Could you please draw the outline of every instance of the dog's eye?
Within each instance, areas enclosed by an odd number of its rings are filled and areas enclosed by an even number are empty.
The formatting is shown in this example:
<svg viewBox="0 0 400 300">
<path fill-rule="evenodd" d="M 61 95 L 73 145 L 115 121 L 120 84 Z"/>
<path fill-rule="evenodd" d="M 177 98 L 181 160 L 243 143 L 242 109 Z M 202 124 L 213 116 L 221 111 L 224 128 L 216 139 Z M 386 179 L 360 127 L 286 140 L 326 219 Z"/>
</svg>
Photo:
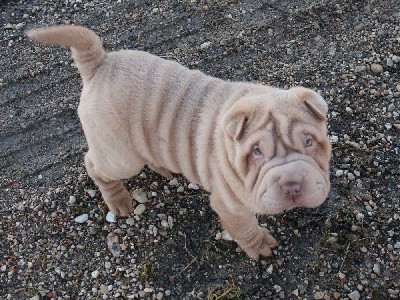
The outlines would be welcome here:
<svg viewBox="0 0 400 300">
<path fill-rule="evenodd" d="M 307 137 L 305 142 L 305 146 L 308 147 L 312 146 L 313 144 L 313 139 L 309 137 Z"/>
<path fill-rule="evenodd" d="M 257 146 L 256 145 L 253 149 L 253 154 L 257 156 L 258 156 L 262 155 L 262 153 L 259 147 Z"/>
</svg>

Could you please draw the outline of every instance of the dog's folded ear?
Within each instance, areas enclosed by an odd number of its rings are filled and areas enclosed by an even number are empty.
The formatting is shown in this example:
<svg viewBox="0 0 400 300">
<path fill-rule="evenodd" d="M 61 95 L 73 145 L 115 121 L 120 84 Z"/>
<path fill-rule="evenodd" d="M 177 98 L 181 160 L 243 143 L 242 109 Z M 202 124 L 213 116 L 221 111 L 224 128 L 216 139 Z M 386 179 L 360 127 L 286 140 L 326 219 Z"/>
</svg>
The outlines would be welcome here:
<svg viewBox="0 0 400 300">
<path fill-rule="evenodd" d="M 260 109 L 260 103 L 255 99 L 249 98 L 245 98 L 237 101 L 229 110 L 225 115 L 222 120 L 222 125 L 226 133 L 233 139 L 238 140 L 242 137 L 252 118 L 254 118 L 256 111 Z"/>
<path fill-rule="evenodd" d="M 322 121 L 326 121 L 326 115 L 328 111 L 328 106 L 324 99 L 317 93 L 310 89 L 302 87 L 294 87 L 289 90 L 290 94 L 291 93 L 296 97 L 298 101 L 303 102 L 308 109 L 318 120 Z"/>
</svg>

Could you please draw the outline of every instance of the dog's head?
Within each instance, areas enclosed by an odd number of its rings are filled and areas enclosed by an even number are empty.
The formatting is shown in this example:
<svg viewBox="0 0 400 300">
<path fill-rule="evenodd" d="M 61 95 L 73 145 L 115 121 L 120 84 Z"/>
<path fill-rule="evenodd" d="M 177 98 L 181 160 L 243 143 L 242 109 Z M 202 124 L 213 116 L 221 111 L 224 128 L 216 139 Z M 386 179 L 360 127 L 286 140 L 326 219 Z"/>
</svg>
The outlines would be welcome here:
<svg viewBox="0 0 400 300">
<path fill-rule="evenodd" d="M 316 207 L 322 204 L 326 198 L 330 189 L 329 172 L 329 163 L 331 155 L 331 147 L 327 134 L 326 123 L 327 105 L 323 98 L 313 91 L 302 87 L 296 87 L 289 90 L 272 89 L 268 94 L 244 97 L 236 102 L 224 116 L 222 122 L 225 134 L 227 156 L 234 171 L 244 184 L 247 195 L 251 195 L 245 204 L 252 212 L 263 214 L 276 214 L 297 207 Z"/>
</svg>

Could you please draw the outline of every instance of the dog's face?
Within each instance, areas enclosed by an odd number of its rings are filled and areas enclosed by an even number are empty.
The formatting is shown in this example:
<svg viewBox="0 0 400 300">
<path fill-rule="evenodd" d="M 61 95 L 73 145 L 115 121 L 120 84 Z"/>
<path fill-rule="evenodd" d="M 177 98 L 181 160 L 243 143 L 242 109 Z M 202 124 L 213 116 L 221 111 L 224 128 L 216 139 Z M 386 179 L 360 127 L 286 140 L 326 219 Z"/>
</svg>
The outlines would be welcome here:
<svg viewBox="0 0 400 300">
<path fill-rule="evenodd" d="M 246 190 L 246 194 L 251 195 L 246 206 L 254 212 L 262 214 L 276 214 L 297 207 L 316 207 L 322 204 L 328 195 L 330 187 L 329 174 L 329 163 L 331 155 L 331 146 L 327 135 L 326 122 L 327 104 L 318 94 L 308 89 L 298 87 L 287 90 L 271 90 L 271 93 L 239 99 L 224 117 L 223 121 L 227 142 L 227 154 L 231 165 L 244 183 Z"/>
</svg>

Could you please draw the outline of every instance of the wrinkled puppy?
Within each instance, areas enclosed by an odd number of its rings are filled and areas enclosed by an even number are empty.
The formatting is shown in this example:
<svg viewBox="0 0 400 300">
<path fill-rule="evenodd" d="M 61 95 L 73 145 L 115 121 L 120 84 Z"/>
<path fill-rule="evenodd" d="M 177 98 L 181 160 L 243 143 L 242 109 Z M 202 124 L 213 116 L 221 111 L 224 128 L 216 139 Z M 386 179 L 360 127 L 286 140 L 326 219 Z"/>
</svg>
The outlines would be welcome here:
<svg viewBox="0 0 400 300">
<path fill-rule="evenodd" d="M 210 200 L 212 208 L 218 213 L 223 226 L 249 256 L 254 259 L 271 254 L 271 248 L 278 244 L 268 231 L 258 225 L 256 214 L 275 214 L 297 207 L 316 207 L 323 203 L 330 189 L 329 166 L 331 147 L 327 137 L 326 122 L 327 104 L 317 93 L 302 87 L 283 90 L 267 86 L 241 82 L 229 82 L 208 76 L 199 71 L 188 69 L 173 61 L 166 60 L 142 51 L 123 50 L 116 52 L 106 53 L 98 36 L 91 30 L 77 26 L 57 26 L 32 30 L 27 34 L 32 39 L 71 48 L 72 54 L 83 81 L 83 87 L 78 112 L 89 147 L 85 160 L 88 173 L 98 186 L 111 212 L 124 217 L 132 211 L 132 200 L 120 180 L 138 174 L 145 164 L 163 176 L 170 177 L 171 173 L 182 173 L 188 180 L 198 183 L 211 193 Z"/>
</svg>

